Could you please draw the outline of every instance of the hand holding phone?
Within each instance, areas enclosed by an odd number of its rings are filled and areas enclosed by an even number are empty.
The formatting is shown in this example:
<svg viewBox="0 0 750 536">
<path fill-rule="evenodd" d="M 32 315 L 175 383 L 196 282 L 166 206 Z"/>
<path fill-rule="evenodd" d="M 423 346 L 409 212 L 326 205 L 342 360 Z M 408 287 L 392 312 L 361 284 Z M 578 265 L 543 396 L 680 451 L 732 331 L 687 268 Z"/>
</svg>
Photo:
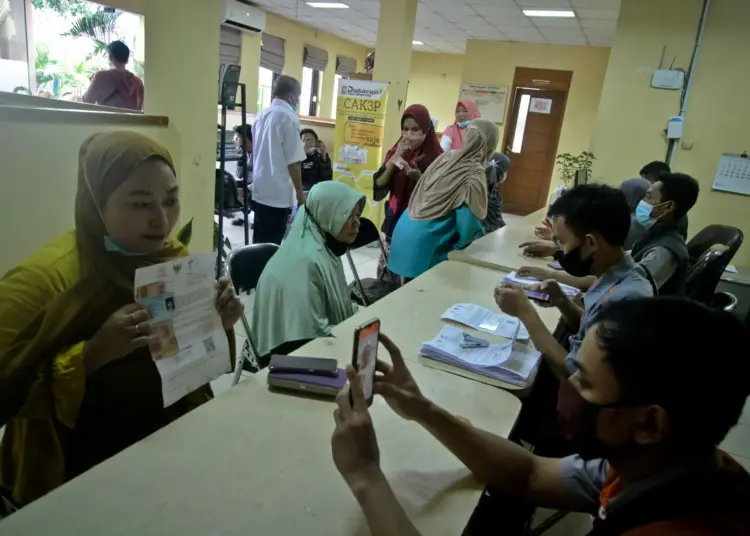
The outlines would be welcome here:
<svg viewBox="0 0 750 536">
<path fill-rule="evenodd" d="M 551 301 L 551 297 L 549 294 L 536 290 L 524 289 L 524 293 L 532 300 L 538 302 L 547 304 Z"/>
<path fill-rule="evenodd" d="M 373 388 L 379 343 L 380 325 L 380 319 L 373 319 L 355 329 L 354 335 L 353 354 L 352 364 L 362 377 L 362 385 L 363 391 L 368 407 L 372 404 L 373 398 Z M 350 397 L 350 403 L 352 403 L 351 396 Z"/>
</svg>

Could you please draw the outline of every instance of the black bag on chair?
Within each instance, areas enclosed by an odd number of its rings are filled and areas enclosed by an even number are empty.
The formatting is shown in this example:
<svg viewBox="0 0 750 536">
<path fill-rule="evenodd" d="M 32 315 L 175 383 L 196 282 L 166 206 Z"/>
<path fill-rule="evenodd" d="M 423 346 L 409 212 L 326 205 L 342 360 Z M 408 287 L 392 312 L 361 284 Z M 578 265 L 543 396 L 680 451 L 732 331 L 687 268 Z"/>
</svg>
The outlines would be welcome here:
<svg viewBox="0 0 750 536">
<path fill-rule="evenodd" d="M 374 223 L 370 220 L 362 218 L 360 222 L 360 229 L 356 240 L 349 246 L 346 255 L 355 280 L 349 286 L 351 299 L 358 304 L 366 307 L 376 302 L 399 288 L 399 283 L 384 275 L 379 278 L 372 278 L 360 279 L 349 250 L 366 247 L 373 243 L 377 243 L 384 258 L 388 259 L 380 239 L 380 235 Z"/>
</svg>

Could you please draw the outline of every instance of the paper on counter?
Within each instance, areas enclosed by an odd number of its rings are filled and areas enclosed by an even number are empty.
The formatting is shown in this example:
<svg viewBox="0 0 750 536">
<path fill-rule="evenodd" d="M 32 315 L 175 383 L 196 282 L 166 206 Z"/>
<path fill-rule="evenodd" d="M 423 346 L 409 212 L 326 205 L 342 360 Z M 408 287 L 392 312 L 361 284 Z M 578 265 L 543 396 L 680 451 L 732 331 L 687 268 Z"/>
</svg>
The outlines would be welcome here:
<svg viewBox="0 0 750 536">
<path fill-rule="evenodd" d="M 529 334 L 525 327 L 518 319 L 501 313 L 496 313 L 475 304 L 456 304 L 446 311 L 440 319 L 456 322 L 487 333 L 510 339 L 515 339 L 524 341 L 529 339 Z"/>
<path fill-rule="evenodd" d="M 512 350 L 512 342 L 501 344 L 489 344 L 485 347 L 467 348 L 461 348 L 464 331 L 451 326 L 445 326 L 435 338 L 422 346 L 422 352 L 429 356 L 437 354 L 442 357 L 447 357 L 460 360 L 473 365 L 481 367 L 497 366 L 510 358 Z"/>
<path fill-rule="evenodd" d="M 474 372 L 492 378 L 521 386 L 528 385 L 538 366 L 542 355 L 528 345 L 512 342 L 501 344 L 491 344 L 487 347 L 466 349 L 460 346 L 463 336 L 463 331 L 452 326 L 444 326 L 440 333 L 432 340 L 422 344 L 420 348 L 420 354 L 427 358 Z"/>
<path fill-rule="evenodd" d="M 215 254 L 202 254 L 182 258 L 136 270 L 134 287 L 136 301 L 148 308 L 152 316 L 151 324 L 153 333 L 159 337 L 149 348 L 162 380 L 163 407 L 168 407 L 187 394 L 230 371 L 230 354 L 228 340 L 215 305 L 216 296 L 215 277 Z"/>
</svg>

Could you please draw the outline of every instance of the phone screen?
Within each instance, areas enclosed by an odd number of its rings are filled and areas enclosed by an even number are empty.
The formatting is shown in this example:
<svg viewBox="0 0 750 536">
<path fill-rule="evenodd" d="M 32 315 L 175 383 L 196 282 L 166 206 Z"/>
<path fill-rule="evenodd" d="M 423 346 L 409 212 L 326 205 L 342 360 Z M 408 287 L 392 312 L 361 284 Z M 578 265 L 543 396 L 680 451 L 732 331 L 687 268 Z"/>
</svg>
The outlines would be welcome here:
<svg viewBox="0 0 750 536">
<path fill-rule="evenodd" d="M 364 372 L 362 385 L 365 398 L 370 404 L 373 396 L 373 384 L 377 359 L 379 339 L 380 320 L 374 320 L 362 326 L 357 330 L 356 349 L 356 356 L 355 367 L 360 371 Z"/>
<path fill-rule="evenodd" d="M 538 291 L 531 290 L 525 289 L 524 292 L 529 298 L 537 301 L 546 302 L 550 302 L 550 296 L 549 294 Z"/>
</svg>

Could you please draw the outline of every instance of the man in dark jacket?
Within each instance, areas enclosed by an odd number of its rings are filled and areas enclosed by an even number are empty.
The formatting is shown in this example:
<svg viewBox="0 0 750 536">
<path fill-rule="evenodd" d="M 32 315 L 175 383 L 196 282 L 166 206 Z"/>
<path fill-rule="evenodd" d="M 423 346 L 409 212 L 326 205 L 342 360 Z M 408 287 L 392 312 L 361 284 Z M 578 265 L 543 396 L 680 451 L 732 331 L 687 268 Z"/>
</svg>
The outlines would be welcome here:
<svg viewBox="0 0 750 536">
<path fill-rule="evenodd" d="M 114 41 L 107 47 L 109 55 L 110 69 L 105 71 L 99 71 L 92 77 L 90 86 L 82 98 L 83 102 L 140 111 L 143 109 L 144 93 L 144 86 L 142 80 L 126 69 L 130 54 L 130 49 L 121 41 Z"/>
<path fill-rule="evenodd" d="M 679 228 L 679 222 L 684 220 L 689 210 L 694 206 L 699 194 L 699 186 L 696 180 L 688 175 L 679 173 L 662 173 L 657 181 L 651 185 L 644 199 L 638 203 L 635 213 L 636 222 L 647 231 L 635 244 L 631 251 L 632 258 L 648 271 L 661 294 L 684 294 L 689 257 L 685 239 Z"/>
<path fill-rule="evenodd" d="M 303 191 L 307 192 L 316 184 L 320 182 L 332 179 L 332 170 L 331 161 L 324 143 L 320 141 L 315 131 L 311 129 L 302 129 L 300 135 L 307 157 L 302 164 L 302 181 Z"/>
</svg>

